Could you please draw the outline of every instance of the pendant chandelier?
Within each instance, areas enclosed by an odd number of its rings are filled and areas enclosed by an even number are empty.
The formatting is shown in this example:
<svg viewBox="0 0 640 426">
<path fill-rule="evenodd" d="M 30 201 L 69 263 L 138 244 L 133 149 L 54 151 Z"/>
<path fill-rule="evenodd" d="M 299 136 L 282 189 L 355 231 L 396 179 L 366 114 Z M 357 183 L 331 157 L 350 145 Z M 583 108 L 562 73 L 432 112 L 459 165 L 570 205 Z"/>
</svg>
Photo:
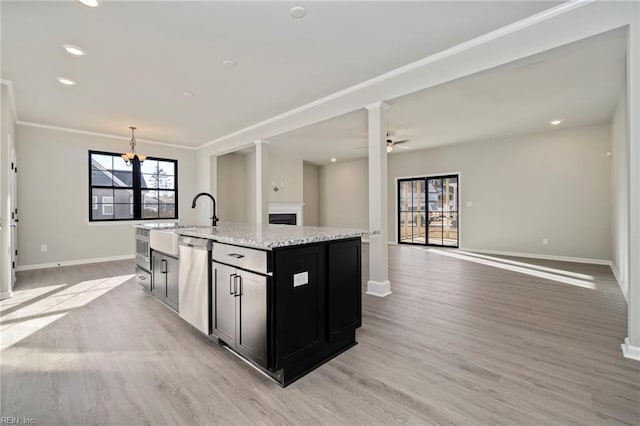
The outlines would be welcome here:
<svg viewBox="0 0 640 426">
<path fill-rule="evenodd" d="M 130 126 L 129 128 L 131 129 L 132 135 L 130 143 L 130 151 L 126 153 L 121 155 L 127 166 L 131 166 L 131 161 L 136 157 L 141 164 L 146 158 L 146 155 L 138 154 L 135 152 L 135 148 L 136 142 L 134 131 L 136 130 L 136 127 Z"/>
</svg>

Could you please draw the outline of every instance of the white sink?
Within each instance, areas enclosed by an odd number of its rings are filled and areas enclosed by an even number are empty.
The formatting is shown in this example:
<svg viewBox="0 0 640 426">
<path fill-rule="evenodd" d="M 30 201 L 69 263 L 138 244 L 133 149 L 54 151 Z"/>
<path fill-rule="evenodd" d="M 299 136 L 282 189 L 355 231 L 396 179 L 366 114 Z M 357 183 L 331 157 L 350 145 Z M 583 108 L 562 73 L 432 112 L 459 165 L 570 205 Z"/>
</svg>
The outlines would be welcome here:
<svg viewBox="0 0 640 426">
<path fill-rule="evenodd" d="M 175 257 L 178 257 L 179 253 L 178 242 L 178 234 L 173 230 L 150 230 L 150 245 L 151 249 L 156 250 Z"/>
</svg>

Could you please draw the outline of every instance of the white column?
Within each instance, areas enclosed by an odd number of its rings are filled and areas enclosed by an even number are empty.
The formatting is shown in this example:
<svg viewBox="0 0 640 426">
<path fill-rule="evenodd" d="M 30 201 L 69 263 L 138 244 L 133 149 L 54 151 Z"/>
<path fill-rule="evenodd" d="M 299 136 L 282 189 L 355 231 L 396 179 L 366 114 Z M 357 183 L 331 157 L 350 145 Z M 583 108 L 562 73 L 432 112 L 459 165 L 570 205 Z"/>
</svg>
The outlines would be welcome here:
<svg viewBox="0 0 640 426">
<path fill-rule="evenodd" d="M 627 99 L 628 105 L 627 112 L 629 155 L 629 242 L 628 283 L 628 325 L 627 336 L 622 346 L 624 357 L 640 360 L 640 39 L 640 5 L 636 5 L 636 18 L 634 23 L 629 27 L 627 57 Z"/>
<path fill-rule="evenodd" d="M 255 174 L 256 182 L 255 186 L 256 200 L 256 226 L 260 227 L 268 224 L 269 186 L 269 170 L 268 166 L 269 162 L 269 156 L 268 141 L 261 139 L 259 139 L 254 142 L 256 147 L 256 167 Z"/>
<path fill-rule="evenodd" d="M 387 154 L 386 150 L 387 116 L 388 105 L 383 102 L 377 102 L 366 107 L 368 111 L 369 195 L 369 229 L 372 234 L 369 237 L 369 280 L 367 286 L 367 294 L 382 297 L 391 294 L 391 286 L 388 276 L 388 259 L 387 186 Z"/>
</svg>

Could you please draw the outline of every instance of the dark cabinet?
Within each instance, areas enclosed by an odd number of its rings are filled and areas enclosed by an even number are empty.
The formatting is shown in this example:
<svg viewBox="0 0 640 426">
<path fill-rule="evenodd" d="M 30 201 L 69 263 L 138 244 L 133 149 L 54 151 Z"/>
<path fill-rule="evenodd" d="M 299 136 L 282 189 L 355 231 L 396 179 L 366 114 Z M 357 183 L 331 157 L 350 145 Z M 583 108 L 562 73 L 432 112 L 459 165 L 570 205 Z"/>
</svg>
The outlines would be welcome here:
<svg viewBox="0 0 640 426">
<path fill-rule="evenodd" d="M 214 334 L 221 340 L 240 354 L 262 366 L 267 368 L 267 327 L 268 323 L 267 312 L 267 277 L 216 262 L 212 262 L 212 269 L 213 296 L 212 305 Z"/>
<path fill-rule="evenodd" d="M 327 305 L 327 329 L 329 341 L 341 340 L 351 334 L 353 329 L 361 326 L 361 301 L 362 297 L 361 280 L 361 242 L 352 240 L 328 244 L 328 256 Z"/>
<path fill-rule="evenodd" d="M 179 276 L 179 263 L 178 259 L 161 253 L 156 251 L 152 251 L 152 280 L 151 293 L 178 312 L 179 306 L 179 292 L 178 288 Z"/>
</svg>

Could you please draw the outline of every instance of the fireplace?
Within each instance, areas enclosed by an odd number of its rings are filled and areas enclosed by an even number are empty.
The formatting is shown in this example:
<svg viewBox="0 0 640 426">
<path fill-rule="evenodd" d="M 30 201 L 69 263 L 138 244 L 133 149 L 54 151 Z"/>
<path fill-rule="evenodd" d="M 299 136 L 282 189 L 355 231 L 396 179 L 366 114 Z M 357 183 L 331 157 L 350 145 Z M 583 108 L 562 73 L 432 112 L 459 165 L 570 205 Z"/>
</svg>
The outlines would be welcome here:
<svg viewBox="0 0 640 426">
<path fill-rule="evenodd" d="M 269 223 L 272 224 L 296 225 L 296 213 L 273 213 L 269 215 Z"/>
<path fill-rule="evenodd" d="M 304 203 L 269 203 L 268 211 L 269 215 L 269 224 L 284 224 L 302 226 L 303 224 L 303 209 Z"/>
</svg>

